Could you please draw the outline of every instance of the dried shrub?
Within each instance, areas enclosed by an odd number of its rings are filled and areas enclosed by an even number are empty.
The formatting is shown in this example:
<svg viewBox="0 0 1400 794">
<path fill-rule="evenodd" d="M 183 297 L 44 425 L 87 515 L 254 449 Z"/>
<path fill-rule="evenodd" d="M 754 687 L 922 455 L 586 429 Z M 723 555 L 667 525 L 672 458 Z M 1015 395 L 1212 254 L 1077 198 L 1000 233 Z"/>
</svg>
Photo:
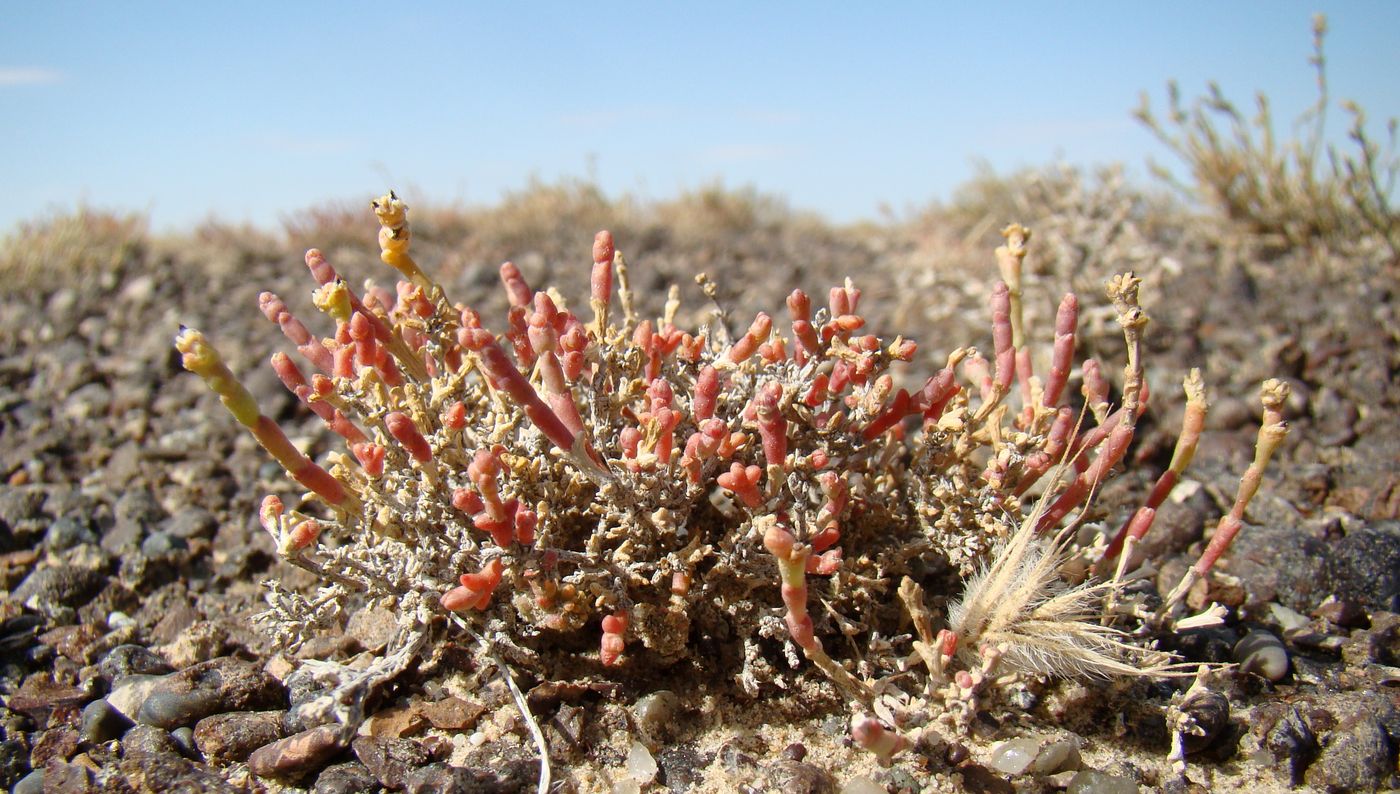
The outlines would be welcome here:
<svg viewBox="0 0 1400 794">
<path fill-rule="evenodd" d="M 1285 136 L 1276 131 L 1268 97 L 1262 91 L 1256 95 L 1256 113 L 1251 119 L 1212 82 L 1206 95 L 1185 106 L 1176 82 L 1169 83 L 1167 115 L 1159 119 L 1145 94 L 1135 116 L 1188 165 L 1194 185 L 1177 185 L 1199 196 L 1252 233 L 1275 236 L 1290 244 L 1309 244 L 1318 240 L 1342 246 L 1360 237 L 1377 238 L 1394 257 L 1400 256 L 1400 217 L 1391 206 L 1400 166 L 1396 148 L 1397 120 L 1389 119 L 1384 146 L 1368 133 L 1365 111 L 1354 102 L 1344 101 L 1340 106 L 1350 117 L 1347 151 L 1325 142 L 1326 125 L 1331 104 L 1323 45 L 1327 19 L 1319 14 L 1313 18 L 1314 55 L 1309 59 L 1316 72 L 1317 102 L 1295 122 L 1303 137 Z M 1164 178 L 1176 182 L 1164 168 L 1154 169 Z"/>
<path fill-rule="evenodd" d="M 321 464 L 302 454 L 257 406 L 200 331 L 184 328 L 176 342 L 185 363 L 308 493 L 292 506 L 267 496 L 259 516 L 284 559 L 315 574 L 324 585 L 309 595 L 271 583 L 264 623 L 287 648 L 296 648 L 370 604 L 389 605 L 400 623 L 394 643 L 369 666 L 310 661 L 297 674 L 323 682 L 328 694 L 299 708 L 302 716 L 339 720 L 341 742 L 354 735 L 372 691 L 463 632 L 480 640 L 484 654 L 543 675 L 656 671 L 684 659 L 721 667 L 752 696 L 782 683 L 774 648 L 796 669 L 805 657 L 853 706 L 852 738 L 886 760 L 923 732 L 962 733 L 1001 675 L 1101 678 L 1180 675 L 1183 668 L 1142 637 L 1220 622 L 1222 609 L 1182 615 L 1184 594 L 1228 548 L 1284 428 L 1278 412 L 1287 388 L 1268 383 L 1258 455 L 1207 552 L 1164 602 L 1124 587 L 1139 541 L 1194 450 L 1205 406 L 1198 380 L 1171 472 L 1118 532 L 1080 533 L 1095 492 L 1123 460 L 1147 401 L 1137 277 L 1116 275 L 1106 289 L 1127 352 L 1116 405 L 1109 405 L 1109 377 L 1093 358 L 1082 363 L 1084 414 L 1067 405 L 1080 308 L 1074 294 L 1064 295 L 1055 315 L 1047 369 L 1035 375 L 1033 330 L 1023 319 L 1022 272 L 1030 232 L 1013 223 L 996 253 L 1002 279 L 991 292 L 991 356 L 960 346 L 931 376 L 910 379 L 917 343 L 869 334 L 858 288 L 850 280 L 829 290 L 825 306 L 794 289 L 782 313 L 733 318 L 721 304 L 716 280 L 697 279 L 714 306 L 697 327 L 680 328 L 675 290 L 656 316 L 640 311 L 632 272 L 608 231 L 595 235 L 585 309 L 572 310 L 557 289 L 534 290 L 511 262 L 499 268 L 509 305 L 498 335 L 475 308 L 452 302 L 411 256 L 407 207 L 392 193 L 375 201 L 382 260 L 402 276 L 395 290 L 353 291 L 319 250 L 307 252 L 317 306 L 334 322 L 331 337 L 315 336 L 275 294 L 263 293 L 259 306 L 293 344 L 303 364 L 280 352 L 271 359 L 278 377 L 347 444 Z M 962 593 L 940 623 L 924 599 L 925 590 Z M 852 642 L 864 647 L 860 662 L 837 659 Z"/>
</svg>

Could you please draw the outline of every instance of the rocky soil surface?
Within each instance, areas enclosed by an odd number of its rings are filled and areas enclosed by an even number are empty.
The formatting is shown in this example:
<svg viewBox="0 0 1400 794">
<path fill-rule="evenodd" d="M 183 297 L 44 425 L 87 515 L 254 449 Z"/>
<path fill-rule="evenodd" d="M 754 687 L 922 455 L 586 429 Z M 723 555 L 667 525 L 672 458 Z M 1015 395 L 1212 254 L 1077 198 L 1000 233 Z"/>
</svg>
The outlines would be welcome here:
<svg viewBox="0 0 1400 794">
<path fill-rule="evenodd" d="M 1134 266 L 1146 280 L 1153 407 L 1131 455 L 1134 464 L 1099 500 L 1107 522 L 1118 522 L 1166 464 L 1181 410 L 1180 375 L 1202 366 L 1214 407 L 1190 480 L 1163 510 L 1148 549 L 1165 579 L 1175 580 L 1232 498 L 1258 426 L 1257 384 L 1269 376 L 1289 379 L 1291 433 L 1226 564 L 1191 599 L 1230 607 L 1228 626 L 1176 639 L 1188 658 L 1267 665 L 1286 653 L 1287 673 L 1277 680 L 1246 671 L 1222 679 L 1229 717 L 1191 754 L 1184 777 L 1169 765 L 1165 713 L 1178 685 L 1028 687 L 1017 717 L 989 714 L 964 741 L 905 752 L 887 769 L 851 746 L 837 696 L 808 671 L 790 691 L 745 697 L 728 671 L 698 668 L 610 681 L 594 666 L 570 681 L 520 679 L 551 749 L 553 775 L 563 791 L 1053 791 L 1367 790 L 1400 787 L 1400 325 L 1396 296 L 1400 266 L 1368 251 L 1287 250 L 1184 214 L 1109 221 L 1089 207 L 1030 207 L 1034 267 L 1027 308 L 1042 337 L 1059 292 L 1074 286 L 1088 305 L 1102 305 L 1098 285 L 1117 267 Z M 257 311 L 257 292 L 274 289 L 303 317 L 314 317 L 299 249 L 257 233 L 213 227 L 180 238 L 139 238 L 101 270 L 53 269 L 11 278 L 0 307 L 0 784 L 15 791 L 533 791 L 540 771 L 533 741 L 501 680 L 465 648 L 447 648 L 388 692 L 348 750 L 292 718 L 289 708 L 307 696 L 284 683 L 297 663 L 254 629 L 264 579 L 309 588 L 308 575 L 280 564 L 254 513 L 263 493 L 292 493 L 281 473 L 197 380 L 182 371 L 171 340 L 182 321 L 210 333 L 264 408 L 315 455 L 333 448 L 313 416 L 301 412 L 264 362 L 285 343 Z M 842 230 L 782 217 L 768 223 L 742 218 L 707 234 L 617 233 L 640 290 L 655 307 L 675 281 L 696 310 L 695 271 L 711 272 L 737 318 L 777 306 L 792 285 L 819 291 L 850 273 L 868 292 L 879 330 L 917 337 L 933 362 L 958 345 L 990 343 L 984 303 L 995 233 L 940 218 Z M 444 261 L 450 293 L 495 311 L 497 250 L 467 234 L 420 255 L 426 267 Z M 530 280 L 583 292 L 592 228 L 567 229 L 511 252 Z M 384 649 L 386 617 L 368 609 L 303 656 L 352 658 Z M 1115 362 L 1121 342 L 1090 324 L 1083 346 Z M 341 271 L 389 280 L 368 262 L 329 250 Z M 1264 651 L 1235 652 L 1238 639 L 1265 631 Z"/>
</svg>

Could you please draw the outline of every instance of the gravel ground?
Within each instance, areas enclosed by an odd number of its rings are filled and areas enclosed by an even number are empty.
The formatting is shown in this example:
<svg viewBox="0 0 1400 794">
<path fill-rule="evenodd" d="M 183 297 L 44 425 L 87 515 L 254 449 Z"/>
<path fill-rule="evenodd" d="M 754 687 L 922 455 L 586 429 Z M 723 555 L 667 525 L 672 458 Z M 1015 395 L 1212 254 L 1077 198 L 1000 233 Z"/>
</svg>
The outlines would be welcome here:
<svg viewBox="0 0 1400 794">
<path fill-rule="evenodd" d="M 1110 191 L 1072 206 L 1041 206 L 1022 218 L 1039 233 L 1027 312 L 1042 330 L 1059 291 L 1072 286 L 1097 304 L 1096 285 L 1117 267 L 1134 266 L 1147 281 L 1143 302 L 1154 318 L 1147 358 L 1155 402 L 1131 455 L 1136 464 L 1101 496 L 1102 511 L 1117 521 L 1165 466 L 1182 407 L 1173 386 L 1190 366 L 1202 366 L 1214 403 L 1207 435 L 1180 496 L 1164 507 L 1149 548 L 1165 579 L 1179 574 L 1230 501 L 1257 431 L 1257 385 L 1268 376 L 1289 379 L 1291 433 L 1226 564 L 1194 600 L 1216 599 L 1232 609 L 1227 627 L 1179 639 L 1188 658 L 1234 661 L 1233 644 L 1252 631 L 1270 632 L 1292 667 L 1279 682 L 1241 673 L 1222 683 L 1230 716 L 1180 777 L 1166 762 L 1165 710 L 1175 690 L 1165 685 L 1107 688 L 1055 683 L 1028 689 L 1020 716 L 988 715 L 960 745 L 916 748 L 885 769 L 849 746 L 837 696 L 808 674 L 787 691 L 746 698 L 726 671 L 698 668 L 608 682 L 591 675 L 567 682 L 523 679 L 566 790 L 1041 791 L 1371 790 L 1399 786 L 1400 702 L 1400 326 L 1395 299 L 1397 266 L 1368 251 L 1287 250 L 1171 210 L 1113 224 L 1094 210 Z M 209 331 L 269 415 L 315 455 L 332 446 L 264 364 L 282 340 L 255 309 L 258 291 L 274 289 L 303 317 L 313 316 L 299 249 L 256 231 L 209 227 L 181 237 L 70 241 L 68 251 L 106 246 L 94 262 L 55 255 L 52 267 L 11 275 L 0 305 L 0 781 L 15 791 L 533 791 L 539 759 L 507 691 L 463 649 L 449 648 L 387 692 L 355 743 L 343 750 L 291 721 L 287 708 L 305 696 L 282 683 L 295 663 L 252 627 L 265 579 L 308 588 L 309 577 L 278 562 L 254 515 L 263 493 L 292 493 L 280 473 L 197 380 L 182 371 L 170 341 L 182 321 Z M 670 282 L 683 283 L 689 307 L 700 308 L 690 276 L 700 269 L 714 274 L 737 317 L 777 305 L 793 284 L 812 290 L 856 274 L 880 329 L 922 338 L 931 361 L 959 344 L 988 342 L 982 298 L 992 271 L 988 230 L 937 215 L 886 226 L 836 229 L 781 213 L 748 216 L 670 236 L 642 224 L 617 236 L 654 307 Z M 443 267 L 450 290 L 494 311 L 499 242 L 466 235 L 420 256 Z M 519 238 L 514 256 L 532 282 L 583 287 L 590 228 Z M 354 657 L 383 649 L 385 617 L 369 610 L 308 654 Z M 1115 339 L 1090 322 L 1082 347 L 1114 361 Z M 337 266 L 362 278 L 373 264 L 344 254 Z M 1072 236 L 1094 242 L 1092 252 L 1066 246 Z M 296 732 L 295 742 L 255 752 Z"/>
</svg>

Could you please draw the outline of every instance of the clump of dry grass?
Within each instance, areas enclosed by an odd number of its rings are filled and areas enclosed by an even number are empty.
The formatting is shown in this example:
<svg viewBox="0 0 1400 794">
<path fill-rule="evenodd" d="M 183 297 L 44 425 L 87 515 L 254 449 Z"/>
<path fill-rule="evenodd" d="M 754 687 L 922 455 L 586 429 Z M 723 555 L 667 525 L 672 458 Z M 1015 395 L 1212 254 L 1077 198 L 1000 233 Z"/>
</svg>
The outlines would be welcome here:
<svg viewBox="0 0 1400 794">
<path fill-rule="evenodd" d="M 0 248 L 0 291 L 9 293 L 22 292 L 45 284 L 76 283 L 86 279 L 113 276 L 124 263 L 137 259 L 148 242 L 146 218 L 138 214 L 120 214 L 83 207 L 69 213 L 58 213 L 21 224 L 5 237 Z"/>
<path fill-rule="evenodd" d="M 1256 113 L 1251 119 L 1212 82 L 1206 95 L 1185 107 L 1177 83 L 1169 83 L 1167 117 L 1157 118 L 1145 93 L 1135 116 L 1188 165 L 1194 185 L 1177 185 L 1197 195 L 1252 232 L 1297 245 L 1321 241 L 1339 244 L 1361 236 L 1379 238 L 1393 256 L 1400 256 L 1400 218 L 1391 203 L 1400 169 L 1396 148 L 1397 120 L 1389 119 L 1384 147 L 1368 133 L 1364 109 L 1349 100 L 1340 105 L 1352 117 L 1347 136 L 1353 146 L 1348 152 L 1324 142 L 1330 99 L 1323 45 L 1327 27 L 1323 14 L 1313 17 L 1314 53 L 1310 60 L 1316 72 L 1317 100 L 1295 123 L 1304 133 L 1300 138 L 1277 134 L 1268 96 L 1261 92 L 1256 95 Z M 1158 174 L 1176 183 L 1167 170 L 1156 166 Z"/>
</svg>

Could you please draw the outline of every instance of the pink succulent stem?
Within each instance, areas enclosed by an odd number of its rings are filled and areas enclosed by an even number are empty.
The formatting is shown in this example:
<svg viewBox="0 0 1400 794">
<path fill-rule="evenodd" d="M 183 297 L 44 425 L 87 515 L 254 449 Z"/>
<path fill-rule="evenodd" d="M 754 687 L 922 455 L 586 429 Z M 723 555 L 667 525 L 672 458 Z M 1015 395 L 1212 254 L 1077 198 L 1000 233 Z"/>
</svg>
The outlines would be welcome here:
<svg viewBox="0 0 1400 794">
<path fill-rule="evenodd" d="M 501 265 L 499 271 L 501 280 L 505 289 L 509 303 L 513 307 L 530 307 L 532 292 L 519 269 L 514 263 L 507 261 Z"/>
<path fill-rule="evenodd" d="M 1054 407 L 1059 404 L 1071 370 L 1079 308 L 1078 300 L 1074 293 L 1067 293 L 1059 305 L 1056 316 L 1051 366 L 1046 379 L 1043 397 L 1043 406 Z"/>
<path fill-rule="evenodd" d="M 493 388 L 505 393 L 521 405 L 526 415 L 538 429 L 558 447 L 565 452 L 571 452 L 575 441 L 575 436 L 553 411 L 540 398 L 533 386 L 511 363 L 492 335 L 483 329 L 464 329 L 459 332 L 459 341 L 465 349 L 475 352 L 480 360 L 483 373 Z"/>
<path fill-rule="evenodd" d="M 1009 289 L 1004 282 L 998 282 L 994 288 L 991 301 L 992 314 L 993 343 L 995 354 L 995 374 L 993 384 L 998 393 L 1004 394 L 1010 387 L 1015 371 L 1015 352 L 1011 319 L 1011 302 Z"/>
<path fill-rule="evenodd" d="M 414 460 L 420 463 L 426 463 L 433 459 L 431 446 L 419 430 L 411 418 L 402 412 L 395 411 L 387 414 L 385 418 L 385 425 L 390 434 L 399 442 Z"/>
<path fill-rule="evenodd" d="M 787 422 L 778 405 L 782 395 L 782 386 L 775 382 L 769 382 L 762 387 L 755 399 L 755 407 L 757 422 L 766 461 L 771 466 L 783 466 L 787 453 Z"/>
<path fill-rule="evenodd" d="M 727 357 L 730 363 L 736 364 L 744 362 L 756 352 L 760 344 L 766 340 L 771 333 L 772 323 L 771 318 L 767 313 L 759 312 L 745 335 L 735 342 L 729 351 Z"/>
<path fill-rule="evenodd" d="M 318 339 L 314 337 L 296 317 L 292 315 L 280 298 L 272 292 L 262 292 L 259 297 L 259 308 L 268 319 L 278 325 L 286 337 L 311 364 L 322 372 L 330 373 L 333 368 L 332 354 Z"/>
</svg>

